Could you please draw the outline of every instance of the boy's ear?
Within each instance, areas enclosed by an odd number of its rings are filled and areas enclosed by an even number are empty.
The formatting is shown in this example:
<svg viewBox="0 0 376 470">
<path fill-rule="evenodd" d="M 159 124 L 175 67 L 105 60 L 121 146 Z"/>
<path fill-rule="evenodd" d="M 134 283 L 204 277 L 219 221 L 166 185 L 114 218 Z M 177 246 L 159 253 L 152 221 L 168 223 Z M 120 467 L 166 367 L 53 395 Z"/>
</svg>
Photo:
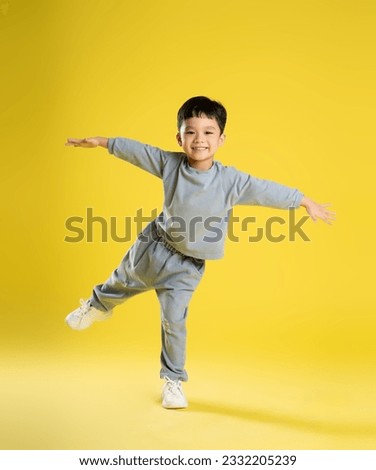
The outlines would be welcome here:
<svg viewBox="0 0 376 470">
<path fill-rule="evenodd" d="M 179 131 L 176 135 L 176 138 L 179 146 L 182 146 L 182 141 Z"/>
<path fill-rule="evenodd" d="M 226 135 L 225 134 L 221 134 L 220 139 L 220 146 L 221 146 L 225 143 L 226 137 Z"/>
</svg>

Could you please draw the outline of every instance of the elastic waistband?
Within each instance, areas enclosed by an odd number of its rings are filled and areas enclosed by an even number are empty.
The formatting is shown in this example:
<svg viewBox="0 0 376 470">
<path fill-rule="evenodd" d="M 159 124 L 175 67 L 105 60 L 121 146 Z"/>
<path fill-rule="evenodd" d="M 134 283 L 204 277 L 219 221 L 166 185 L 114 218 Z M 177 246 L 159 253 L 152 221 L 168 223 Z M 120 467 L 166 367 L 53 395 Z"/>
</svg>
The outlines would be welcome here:
<svg viewBox="0 0 376 470">
<path fill-rule="evenodd" d="M 191 257 L 193 256 L 188 256 L 182 253 L 169 243 L 161 231 L 157 223 L 155 223 L 156 232 L 158 236 L 160 242 L 170 251 L 175 254 L 175 253 L 178 254 L 184 258 L 192 259 L 197 261 L 199 262 L 203 262 L 204 260 L 199 258 Z"/>
</svg>

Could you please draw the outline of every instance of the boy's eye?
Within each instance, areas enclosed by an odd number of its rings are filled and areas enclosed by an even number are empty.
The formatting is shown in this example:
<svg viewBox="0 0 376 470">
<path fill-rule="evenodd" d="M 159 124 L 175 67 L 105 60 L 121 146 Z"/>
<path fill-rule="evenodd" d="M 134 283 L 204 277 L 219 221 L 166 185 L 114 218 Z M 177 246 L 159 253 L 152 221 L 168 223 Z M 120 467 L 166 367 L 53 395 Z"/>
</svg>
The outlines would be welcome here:
<svg viewBox="0 0 376 470">
<path fill-rule="evenodd" d="M 185 131 L 185 134 L 193 134 L 196 132 L 192 131 Z M 214 132 L 210 131 L 206 131 L 205 134 L 214 134 Z"/>
</svg>

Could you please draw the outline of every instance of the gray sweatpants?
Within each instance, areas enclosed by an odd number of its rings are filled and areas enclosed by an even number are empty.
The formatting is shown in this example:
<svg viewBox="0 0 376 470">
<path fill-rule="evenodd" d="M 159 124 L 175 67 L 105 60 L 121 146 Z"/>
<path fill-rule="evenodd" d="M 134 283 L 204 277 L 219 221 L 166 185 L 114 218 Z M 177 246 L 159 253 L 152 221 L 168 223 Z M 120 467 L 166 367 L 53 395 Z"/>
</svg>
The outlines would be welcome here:
<svg viewBox="0 0 376 470">
<path fill-rule="evenodd" d="M 186 381 L 188 377 L 185 369 L 186 347 L 186 321 L 189 303 L 193 293 L 201 280 L 205 267 L 205 260 L 184 256 L 172 247 L 158 234 L 156 222 L 152 221 L 140 234 L 119 265 L 104 284 L 97 285 L 93 290 L 91 302 L 94 307 L 103 311 L 109 311 L 129 298 L 137 294 L 150 290 L 155 289 L 161 308 L 161 327 L 162 343 L 160 376 Z"/>
</svg>

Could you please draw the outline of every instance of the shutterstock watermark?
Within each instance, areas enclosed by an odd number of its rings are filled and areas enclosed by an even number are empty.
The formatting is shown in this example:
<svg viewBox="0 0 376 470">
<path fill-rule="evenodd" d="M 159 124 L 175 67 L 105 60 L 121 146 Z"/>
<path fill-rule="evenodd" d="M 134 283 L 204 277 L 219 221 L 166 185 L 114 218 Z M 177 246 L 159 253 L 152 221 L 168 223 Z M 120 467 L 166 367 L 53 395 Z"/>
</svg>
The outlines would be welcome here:
<svg viewBox="0 0 376 470">
<path fill-rule="evenodd" d="M 295 208 L 287 209 L 285 218 L 273 215 L 261 224 L 254 215 L 241 218 L 233 216 L 232 211 L 224 218 L 213 216 L 204 218 L 197 216 L 189 220 L 179 217 L 171 217 L 164 221 L 168 230 L 168 237 L 167 241 L 179 243 L 185 241 L 194 242 L 198 240 L 209 243 L 214 243 L 218 242 L 227 235 L 228 240 L 235 242 L 240 242 L 239 233 L 248 233 L 248 242 L 258 242 L 265 239 L 273 243 L 279 243 L 283 241 L 295 242 L 298 238 L 304 241 L 311 241 L 302 228 L 309 218 L 308 214 L 297 219 Z M 146 224 L 159 217 L 157 209 L 153 209 L 150 214 L 145 215 L 142 208 L 136 211 L 136 215 L 120 217 L 111 216 L 106 218 L 95 214 L 93 208 L 87 208 L 85 216 L 71 216 L 65 220 L 65 228 L 69 233 L 63 240 L 69 243 L 90 242 L 96 241 L 105 242 L 109 241 L 122 243 L 131 241 L 142 232 Z"/>
</svg>

